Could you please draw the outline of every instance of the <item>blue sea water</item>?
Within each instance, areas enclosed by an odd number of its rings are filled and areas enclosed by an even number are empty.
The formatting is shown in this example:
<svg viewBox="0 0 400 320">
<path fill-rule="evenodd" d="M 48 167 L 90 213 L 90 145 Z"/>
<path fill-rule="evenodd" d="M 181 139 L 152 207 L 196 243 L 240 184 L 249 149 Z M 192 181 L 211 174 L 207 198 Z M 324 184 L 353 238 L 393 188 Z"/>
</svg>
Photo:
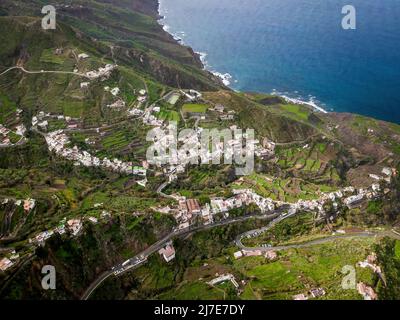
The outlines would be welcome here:
<svg viewBox="0 0 400 320">
<path fill-rule="evenodd" d="M 400 123 L 400 0 L 160 0 L 160 14 L 166 18 L 160 21 L 169 32 L 179 37 L 196 51 L 206 53 L 205 60 L 209 70 L 232 75 L 231 87 L 238 90 L 248 91 L 273 92 L 306 101 L 313 100 L 327 111 L 349 112 L 358 113 L 394 122 Z M 341 25 L 342 17 L 342 7 L 349 4 L 356 8 L 357 30 L 344 30 Z"/>
</svg>

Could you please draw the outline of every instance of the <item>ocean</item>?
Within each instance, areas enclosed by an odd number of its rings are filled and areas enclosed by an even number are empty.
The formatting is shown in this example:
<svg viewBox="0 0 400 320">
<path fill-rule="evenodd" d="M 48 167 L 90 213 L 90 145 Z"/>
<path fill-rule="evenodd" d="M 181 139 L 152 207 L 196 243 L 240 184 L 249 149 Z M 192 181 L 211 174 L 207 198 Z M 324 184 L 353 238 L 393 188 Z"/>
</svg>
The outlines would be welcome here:
<svg viewBox="0 0 400 320">
<path fill-rule="evenodd" d="M 400 0 L 160 0 L 160 14 L 166 18 L 159 21 L 166 30 L 201 54 L 207 70 L 219 73 L 234 90 L 273 93 L 307 102 L 329 111 L 358 113 L 384 120 L 400 123 Z M 356 10 L 356 30 L 346 30 L 342 29 L 342 7 L 349 4 L 353 5 Z"/>
</svg>

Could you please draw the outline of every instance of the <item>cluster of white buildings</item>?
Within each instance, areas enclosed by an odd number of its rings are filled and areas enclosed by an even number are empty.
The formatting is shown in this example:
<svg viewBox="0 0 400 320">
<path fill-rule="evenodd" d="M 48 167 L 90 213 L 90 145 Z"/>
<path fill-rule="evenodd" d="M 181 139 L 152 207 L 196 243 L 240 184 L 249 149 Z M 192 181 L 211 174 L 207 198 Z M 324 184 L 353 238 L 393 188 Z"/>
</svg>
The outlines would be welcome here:
<svg viewBox="0 0 400 320">
<path fill-rule="evenodd" d="M 268 149 L 258 144 L 260 140 L 250 139 L 245 132 L 241 137 L 232 136 L 232 131 L 238 130 L 237 126 L 231 126 L 230 130 L 218 132 L 211 131 L 209 132 L 200 127 L 178 135 L 176 126 L 171 123 L 162 128 L 162 122 L 154 117 L 154 125 L 158 127 L 153 133 L 153 150 L 158 152 L 149 161 L 154 165 L 160 167 L 166 164 L 173 166 L 179 171 L 179 166 L 183 166 L 183 170 L 189 164 L 199 165 L 200 164 L 220 163 L 228 161 L 232 163 L 243 156 L 251 146 L 254 146 L 255 155 L 261 157 L 273 155 L 273 149 Z M 148 119 L 146 113 L 143 120 Z M 246 139 L 246 145 L 243 146 L 244 139 Z M 220 141 L 222 136 L 224 141 Z"/>
<path fill-rule="evenodd" d="M 178 208 L 172 208 L 168 207 L 155 210 L 164 213 L 172 213 L 179 224 L 178 229 L 184 229 L 189 227 L 195 220 L 195 216 L 201 216 L 202 220 L 205 225 L 212 223 L 214 220 L 214 215 L 222 213 L 224 218 L 228 218 L 230 210 L 236 209 L 253 204 L 257 205 L 262 213 L 272 212 L 277 208 L 284 205 L 288 206 L 288 211 L 285 215 L 293 215 L 300 211 L 318 212 L 321 216 L 325 214 L 324 205 L 327 201 L 332 201 L 334 208 L 338 208 L 341 202 L 350 207 L 358 203 L 364 199 L 372 199 L 379 196 L 381 189 L 379 184 L 374 184 L 370 187 L 365 189 L 357 189 L 353 187 L 346 187 L 337 191 L 328 193 L 322 193 L 319 199 L 309 200 L 299 200 L 295 203 L 291 203 L 274 200 L 270 198 L 265 198 L 259 195 L 251 189 L 233 189 L 233 196 L 229 198 L 214 198 L 210 199 L 210 204 L 206 204 L 201 207 L 195 199 L 196 205 L 188 205 L 188 202 L 195 200 L 190 199 L 188 200 L 184 197 L 177 197 L 179 204 Z M 171 174 L 169 169 L 167 173 Z"/>
<path fill-rule="evenodd" d="M 381 172 L 384 175 L 373 174 L 369 174 L 369 177 L 375 180 L 380 181 L 384 181 L 388 183 L 390 183 L 392 178 L 393 177 L 397 175 L 397 170 L 394 168 L 384 167 Z"/>
<path fill-rule="evenodd" d="M 293 300 L 308 300 L 310 296 L 312 298 L 317 298 L 325 295 L 326 293 L 324 289 L 322 288 L 313 288 L 315 289 L 311 289 L 308 293 L 304 294 L 305 293 L 295 295 L 293 296 Z"/>
<path fill-rule="evenodd" d="M 76 236 L 81 230 L 83 226 L 81 219 L 72 219 L 67 221 L 67 228 L 69 229 L 73 236 Z"/>
<path fill-rule="evenodd" d="M 85 53 L 80 53 L 79 55 L 78 53 L 78 57 L 80 60 L 84 60 L 90 57 L 89 56 L 89 55 Z"/>
<path fill-rule="evenodd" d="M 377 257 L 375 253 L 371 253 L 373 254 L 367 256 L 367 258 L 363 261 L 358 262 L 357 265 L 358 266 L 362 268 L 370 268 L 373 272 L 379 274 L 377 275 L 382 276 L 382 272 L 380 266 L 379 267 L 376 263 L 377 261 Z"/>
<path fill-rule="evenodd" d="M 86 75 L 90 80 L 94 80 L 100 78 L 101 78 L 102 81 L 108 79 L 114 69 L 116 69 L 117 65 L 113 64 L 108 64 L 104 67 L 101 67 L 96 70 L 90 71 L 86 73 Z"/>
<path fill-rule="evenodd" d="M 209 212 L 209 205 L 207 204 L 202 208 L 199 203 L 197 199 L 187 199 L 182 196 L 178 197 L 177 195 L 176 199 L 178 202 L 178 206 L 172 208 L 169 206 L 162 208 L 157 208 L 153 210 L 166 214 L 172 214 L 177 222 L 178 224 L 177 230 L 181 230 L 187 228 L 194 223 L 196 217 L 202 216 L 207 224 L 211 222 L 207 220 L 210 219 Z"/>
<path fill-rule="evenodd" d="M 222 213 L 225 219 L 229 217 L 229 211 L 233 209 L 249 205 L 253 203 L 257 205 L 263 213 L 266 212 L 272 211 L 276 208 L 273 200 L 266 198 L 260 196 L 249 189 L 242 189 L 238 190 L 233 190 L 234 196 L 228 199 L 220 198 L 212 198 L 209 205 L 207 202 L 204 206 L 200 206 L 199 202 L 195 199 L 187 199 L 184 197 L 178 197 L 178 207 L 176 208 L 167 207 L 163 208 L 155 209 L 156 211 L 168 214 L 171 212 L 178 223 L 178 228 L 179 230 L 188 228 L 194 222 L 196 217 L 200 217 L 204 225 L 207 225 L 214 222 L 214 215 Z"/>
<path fill-rule="evenodd" d="M 208 284 L 212 286 L 213 286 L 226 281 L 230 281 L 235 287 L 236 288 L 240 287 L 235 278 L 233 274 L 227 273 L 229 274 L 224 274 L 215 278 L 208 282 L 206 283 Z"/>
<path fill-rule="evenodd" d="M 234 120 L 236 112 L 234 110 L 230 110 L 226 112 L 225 113 L 225 108 L 223 105 L 219 104 L 218 104 L 211 108 L 209 108 L 209 110 L 217 112 L 218 114 L 219 119 L 225 121 Z"/>
<path fill-rule="evenodd" d="M 187 101 L 192 102 L 193 102 L 201 98 L 202 96 L 202 94 L 196 90 L 190 89 L 185 91 L 181 90 L 181 92 L 185 97 Z"/>
<path fill-rule="evenodd" d="M 67 135 L 62 130 L 58 130 L 53 132 L 46 134 L 45 138 L 48 145 L 49 150 L 54 152 L 58 155 L 64 158 L 75 162 L 76 165 L 82 165 L 86 167 L 100 167 L 116 172 L 127 174 L 131 174 L 133 170 L 131 162 L 124 162 L 117 159 L 109 160 L 108 158 L 100 159 L 92 155 L 86 151 L 80 151 L 76 145 L 72 148 L 66 146 L 69 144 L 69 139 Z M 145 174 L 145 171 L 140 172 Z"/>
<path fill-rule="evenodd" d="M 179 223 L 180 221 L 179 229 L 183 229 L 189 226 L 192 222 L 193 217 L 200 214 L 202 210 L 199 203 L 197 199 L 188 199 L 182 198 L 179 202 L 179 208 L 176 214 L 175 213 L 175 218 Z"/>
<path fill-rule="evenodd" d="M 380 196 L 381 192 L 381 187 L 379 183 L 374 183 L 376 184 L 372 184 L 370 187 L 363 189 L 365 188 L 355 189 L 351 187 L 347 189 L 351 188 L 353 195 L 347 197 L 343 199 L 343 203 L 349 208 L 351 208 L 357 205 L 364 200 L 369 199 L 369 200 L 374 199 Z"/>
<path fill-rule="evenodd" d="M 126 105 L 125 101 L 121 99 L 118 99 L 118 100 L 112 103 L 107 105 L 108 108 L 115 109 L 120 109 L 125 107 Z"/>
<path fill-rule="evenodd" d="M 235 209 L 252 204 L 256 204 L 262 213 L 271 212 L 279 206 L 285 205 L 289 205 L 288 214 L 293 215 L 300 211 L 315 211 L 322 215 L 325 214 L 324 205 L 327 201 L 332 201 L 334 208 L 339 207 L 339 202 L 341 201 L 346 205 L 351 206 L 365 199 L 372 199 L 378 197 L 380 194 L 380 188 L 379 184 L 375 184 L 366 189 L 356 189 L 350 186 L 334 192 L 327 193 L 323 193 L 319 199 L 311 200 L 299 200 L 295 203 L 290 203 L 272 200 L 271 198 L 265 198 L 259 195 L 250 189 L 233 189 L 234 196 L 228 199 L 220 198 L 211 198 L 210 207 L 207 203 L 201 210 L 203 216 L 208 223 L 213 222 L 213 215 L 220 213 L 223 213 L 225 218 L 229 217 L 229 211 Z"/>
<path fill-rule="evenodd" d="M 21 200 L 19 199 L 15 200 L 14 204 L 19 207 L 19 206 L 23 206 L 25 212 L 29 213 L 32 209 L 33 210 L 36 204 L 36 200 L 31 198 L 26 198 L 28 199 Z M 3 205 L 5 205 L 14 200 L 6 198 L 0 203 Z"/>
<path fill-rule="evenodd" d="M 273 260 L 277 259 L 278 256 L 276 252 L 272 250 L 267 251 L 255 250 L 240 250 L 234 253 L 234 257 L 235 259 L 239 259 L 243 257 L 256 256 L 263 256 L 267 259 L 269 260 Z"/>
<path fill-rule="evenodd" d="M 136 116 L 138 117 L 143 115 L 144 111 L 138 108 L 133 108 L 129 110 L 128 111 L 128 115 L 132 116 Z"/>
<path fill-rule="evenodd" d="M 38 127 L 45 132 L 48 128 L 50 119 L 53 119 L 61 121 L 65 121 L 68 130 L 69 129 L 76 129 L 80 120 L 79 118 L 74 118 L 67 116 L 48 113 L 46 113 L 42 111 L 41 111 L 35 116 L 33 116 L 31 121 L 32 127 Z"/>
<path fill-rule="evenodd" d="M 68 220 L 67 222 L 65 218 L 64 219 L 60 221 L 59 225 L 55 228 L 50 230 L 46 230 L 38 234 L 33 238 L 29 239 L 29 243 L 33 243 L 39 245 L 43 245 L 47 239 L 48 239 L 56 233 L 61 234 L 59 235 L 65 234 L 67 230 L 73 235 L 71 236 L 77 236 L 82 229 L 83 227 L 83 223 L 81 219 L 72 219 Z"/>
<path fill-rule="evenodd" d="M 249 189 L 241 189 L 239 190 L 233 190 L 234 196 L 228 199 L 220 198 L 212 198 L 209 205 L 208 203 L 201 207 L 197 199 L 187 199 L 181 196 L 177 197 L 178 205 L 177 207 L 168 207 L 155 209 L 156 211 L 167 214 L 173 214 L 178 224 L 178 228 L 179 230 L 187 228 L 194 223 L 196 217 L 201 217 L 201 221 L 205 226 L 214 222 L 214 215 L 222 213 L 225 219 L 229 217 L 229 211 L 233 209 L 242 207 L 253 203 L 257 205 L 263 213 L 266 212 L 273 211 L 275 207 L 274 201 L 268 198 L 263 198 Z"/>
<path fill-rule="evenodd" d="M 370 187 L 357 189 L 350 186 L 342 189 L 335 192 L 326 193 L 322 193 L 319 199 L 311 200 L 299 200 L 295 204 L 291 204 L 291 210 L 300 211 L 298 210 L 313 211 L 317 211 L 321 214 L 325 213 L 323 206 L 327 201 L 331 200 L 334 208 L 338 208 L 340 202 L 344 203 L 347 207 L 351 208 L 358 204 L 366 199 L 373 199 L 379 197 L 381 193 L 381 186 L 378 184 L 372 184 Z"/>
<path fill-rule="evenodd" d="M 142 116 L 144 124 L 156 127 L 159 132 L 153 139 L 153 146 L 154 150 L 168 150 L 168 152 L 160 152 L 148 161 L 153 165 L 161 167 L 168 163 L 170 167 L 164 167 L 164 172 L 168 177 L 169 182 L 176 180 L 179 173 L 183 173 L 187 164 L 209 163 L 214 161 L 223 157 L 228 158 L 235 156 L 238 152 L 243 156 L 243 140 L 231 138 L 226 141 L 220 142 L 213 145 L 211 150 L 202 146 L 201 140 L 201 136 L 204 129 L 198 126 L 191 134 L 187 134 L 183 137 L 179 137 L 178 142 L 174 131 L 177 128 L 172 124 L 165 124 L 163 120 L 157 118 L 153 113 L 161 111 L 159 107 L 152 105 L 144 111 L 138 108 L 134 108 L 128 111 L 128 114 L 132 116 Z M 254 145 L 255 156 L 262 157 L 274 155 L 275 143 L 265 139 L 261 146 L 259 140 L 249 139 L 246 142 L 246 147 L 250 144 Z M 202 95 L 198 92 L 190 89 L 188 92 L 180 91 L 185 95 L 187 99 L 199 99 Z M 217 112 L 224 112 L 223 106 L 215 106 Z M 231 131 L 238 129 L 237 126 L 230 126 Z M 173 148 L 179 144 L 182 148 Z M 247 139 L 246 132 L 242 137 Z M 139 93 L 145 95 L 145 90 Z"/>
<path fill-rule="evenodd" d="M 156 127 L 160 127 L 163 125 L 164 121 L 160 119 L 159 119 L 154 115 L 152 113 L 154 108 L 152 107 L 150 107 L 146 109 L 143 114 L 143 123 L 146 125 L 148 125 Z M 139 111 L 132 111 L 136 113 Z"/>
<path fill-rule="evenodd" d="M 233 197 L 227 199 L 219 198 L 215 198 L 211 199 L 211 209 L 213 214 L 226 213 L 230 210 L 240 208 L 252 204 L 256 204 L 263 213 L 275 210 L 275 205 L 273 200 L 269 198 L 265 198 L 259 195 L 250 189 L 235 189 L 231 191 L 234 193 Z"/>
</svg>

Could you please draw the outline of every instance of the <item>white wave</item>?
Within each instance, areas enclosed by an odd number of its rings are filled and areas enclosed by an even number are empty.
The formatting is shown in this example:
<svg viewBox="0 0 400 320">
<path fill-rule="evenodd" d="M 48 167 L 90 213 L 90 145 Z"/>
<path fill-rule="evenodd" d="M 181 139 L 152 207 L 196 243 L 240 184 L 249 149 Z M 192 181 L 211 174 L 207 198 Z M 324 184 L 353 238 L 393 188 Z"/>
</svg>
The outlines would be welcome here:
<svg viewBox="0 0 400 320">
<path fill-rule="evenodd" d="M 327 111 L 315 102 L 315 97 L 310 95 L 309 96 L 310 99 L 307 101 L 305 101 L 300 98 L 293 98 L 288 96 L 286 91 L 285 94 L 281 94 L 274 89 L 271 94 L 274 95 L 276 95 L 282 97 L 286 102 L 296 104 L 303 105 L 307 105 L 311 107 L 320 112 L 324 113 L 328 113 L 328 111 Z"/>
<path fill-rule="evenodd" d="M 165 23 L 166 17 L 168 10 L 164 7 L 163 0 L 159 0 L 159 15 L 163 17 L 157 21 L 163 28 L 167 32 L 172 35 L 175 40 L 180 42 L 180 44 L 185 45 L 185 44 L 182 38 L 186 36 L 185 31 L 172 32 L 170 26 Z M 231 74 L 227 73 L 223 73 L 212 70 L 211 66 L 206 59 L 208 53 L 202 52 L 196 52 L 199 56 L 202 63 L 205 69 L 209 71 L 213 74 L 221 79 L 225 86 L 229 86 L 233 78 Z M 237 82 L 237 80 L 234 81 Z"/>
<path fill-rule="evenodd" d="M 198 54 L 202 63 L 204 66 L 205 69 L 208 66 L 208 62 L 207 62 L 206 58 L 208 54 L 204 52 L 196 52 L 196 54 Z"/>
<path fill-rule="evenodd" d="M 231 83 L 231 81 L 233 77 L 228 73 L 223 74 L 219 72 L 213 71 L 209 71 L 211 72 L 216 76 L 222 79 L 222 83 L 223 82 L 225 86 L 229 86 Z"/>
<path fill-rule="evenodd" d="M 163 25 L 161 26 L 163 26 L 163 30 L 169 33 L 170 27 L 169 25 L 165 24 Z"/>
</svg>

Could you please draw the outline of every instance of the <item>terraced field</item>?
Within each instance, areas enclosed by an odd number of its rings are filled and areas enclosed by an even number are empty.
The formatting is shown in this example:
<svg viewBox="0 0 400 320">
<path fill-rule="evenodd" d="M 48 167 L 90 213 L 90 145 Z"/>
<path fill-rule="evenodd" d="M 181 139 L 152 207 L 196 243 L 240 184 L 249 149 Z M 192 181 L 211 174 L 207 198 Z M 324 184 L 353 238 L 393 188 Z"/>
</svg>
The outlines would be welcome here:
<svg viewBox="0 0 400 320">
<path fill-rule="evenodd" d="M 13 120 L 15 112 L 17 108 L 15 103 L 10 100 L 5 94 L 4 96 L 0 90 L 0 123 L 4 125 L 4 124 L 8 124 L 9 122 Z"/>
<path fill-rule="evenodd" d="M 170 121 L 174 121 L 179 122 L 180 120 L 180 116 L 178 112 L 173 110 L 169 110 L 163 109 L 158 114 L 158 118 L 163 120 Z"/>
<path fill-rule="evenodd" d="M 111 129 L 106 131 L 101 137 L 100 141 L 96 145 L 96 149 L 98 149 L 97 156 L 101 157 L 106 156 L 116 156 L 121 157 L 128 156 L 132 156 L 131 152 L 134 148 L 135 152 L 135 158 L 144 157 L 145 155 L 145 147 L 146 141 L 145 137 L 146 131 L 142 129 L 137 122 L 129 125 Z"/>
<path fill-rule="evenodd" d="M 287 147 L 285 146 L 279 146 L 276 151 L 278 158 L 277 164 L 283 169 L 289 172 L 293 172 L 297 175 L 307 177 L 320 178 L 320 180 L 326 180 L 334 183 L 340 180 L 338 173 L 331 163 L 336 159 L 338 152 L 336 145 L 327 141 L 322 142 L 317 140 L 303 145 Z"/>
<path fill-rule="evenodd" d="M 306 200 L 317 199 L 321 192 L 328 192 L 337 190 L 336 187 L 324 184 L 321 185 L 308 182 L 300 178 L 288 178 L 284 179 L 255 173 L 244 178 L 242 183 L 238 185 L 232 185 L 236 188 L 251 188 L 259 194 L 265 197 L 268 197 L 275 200 L 290 202 L 295 202 L 301 199 Z"/>
</svg>

